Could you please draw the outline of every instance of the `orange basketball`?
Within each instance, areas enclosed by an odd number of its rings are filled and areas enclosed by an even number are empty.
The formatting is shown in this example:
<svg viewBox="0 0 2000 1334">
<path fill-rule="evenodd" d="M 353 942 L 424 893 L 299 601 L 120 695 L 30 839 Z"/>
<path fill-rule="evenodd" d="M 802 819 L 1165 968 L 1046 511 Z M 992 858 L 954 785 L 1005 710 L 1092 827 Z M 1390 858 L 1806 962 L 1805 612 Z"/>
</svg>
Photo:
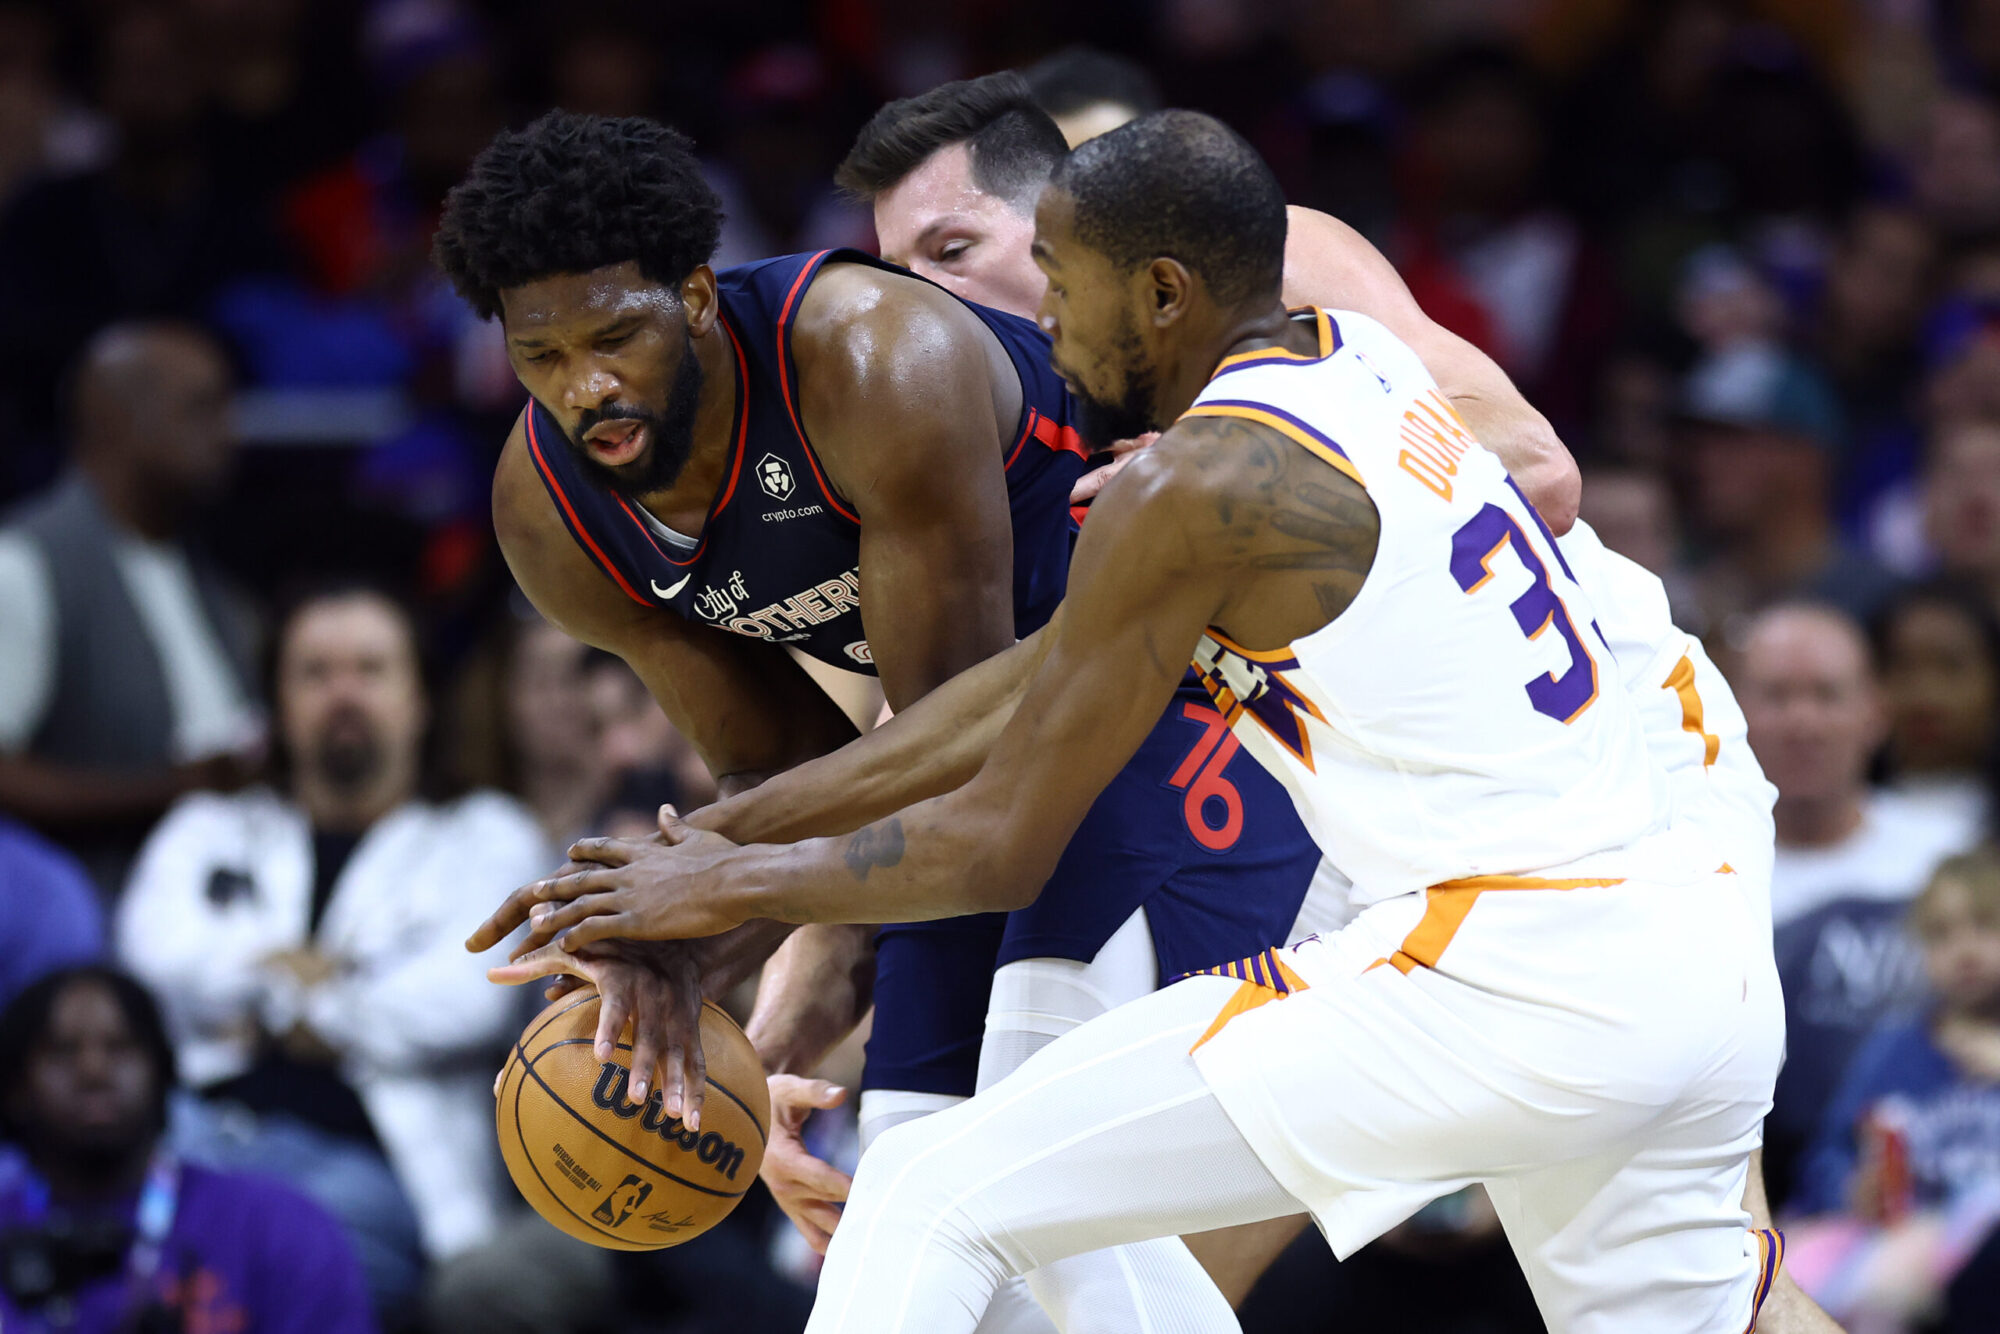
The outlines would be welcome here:
<svg viewBox="0 0 2000 1334">
<path fill-rule="evenodd" d="M 631 1030 L 627 1027 L 612 1062 L 598 1062 L 592 1051 L 599 997 L 593 987 L 563 996 L 528 1024 L 506 1065 L 498 1097 L 497 1126 L 504 1161 L 520 1193 L 546 1220 L 573 1236 L 611 1249 L 650 1250 L 677 1245 L 701 1234 L 727 1215 L 757 1179 L 769 1122 L 768 1089 L 760 1061 L 741 1029 L 717 1006 L 704 1004 L 700 1026 L 708 1076 L 699 1132 L 666 1115 L 662 1093 L 654 1088 L 643 1107 L 630 1103 L 627 1095 Z"/>
</svg>

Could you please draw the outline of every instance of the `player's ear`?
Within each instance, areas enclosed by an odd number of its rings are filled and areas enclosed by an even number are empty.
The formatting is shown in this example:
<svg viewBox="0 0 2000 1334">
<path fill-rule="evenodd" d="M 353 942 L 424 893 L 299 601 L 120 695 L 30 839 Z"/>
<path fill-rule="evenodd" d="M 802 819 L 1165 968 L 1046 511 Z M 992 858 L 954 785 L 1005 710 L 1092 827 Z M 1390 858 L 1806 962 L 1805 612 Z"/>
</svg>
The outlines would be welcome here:
<svg viewBox="0 0 2000 1334">
<path fill-rule="evenodd" d="M 1148 291 L 1150 309 L 1155 327 L 1163 327 L 1173 324 L 1185 315 L 1193 287 L 1193 276 L 1179 261 L 1168 257 L 1154 259 L 1142 272 Z"/>
<path fill-rule="evenodd" d="M 719 314 L 719 304 L 715 274 L 708 264 L 701 264 L 696 266 L 682 282 L 680 287 L 689 335 L 696 337 L 704 336 L 712 329 Z"/>
</svg>

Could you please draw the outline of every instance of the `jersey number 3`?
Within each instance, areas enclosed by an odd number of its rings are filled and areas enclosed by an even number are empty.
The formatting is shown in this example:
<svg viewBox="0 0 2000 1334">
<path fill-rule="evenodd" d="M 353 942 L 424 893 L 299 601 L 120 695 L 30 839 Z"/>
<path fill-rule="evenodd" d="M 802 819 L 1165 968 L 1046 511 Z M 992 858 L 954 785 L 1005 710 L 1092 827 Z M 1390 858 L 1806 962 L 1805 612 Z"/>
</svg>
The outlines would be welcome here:
<svg viewBox="0 0 2000 1334">
<path fill-rule="evenodd" d="M 1453 535 L 1451 571 L 1459 586 L 1468 594 L 1477 592 L 1493 578 L 1492 561 L 1508 546 L 1533 578 L 1531 586 L 1511 603 L 1511 611 L 1524 636 L 1536 641 L 1554 625 L 1568 646 L 1571 662 L 1561 674 L 1545 673 L 1527 682 L 1525 689 L 1534 710 L 1565 724 L 1576 720 L 1597 697 L 1597 670 L 1563 602 L 1550 585 L 1547 567 L 1516 520 L 1498 505 L 1489 502 Z"/>
</svg>

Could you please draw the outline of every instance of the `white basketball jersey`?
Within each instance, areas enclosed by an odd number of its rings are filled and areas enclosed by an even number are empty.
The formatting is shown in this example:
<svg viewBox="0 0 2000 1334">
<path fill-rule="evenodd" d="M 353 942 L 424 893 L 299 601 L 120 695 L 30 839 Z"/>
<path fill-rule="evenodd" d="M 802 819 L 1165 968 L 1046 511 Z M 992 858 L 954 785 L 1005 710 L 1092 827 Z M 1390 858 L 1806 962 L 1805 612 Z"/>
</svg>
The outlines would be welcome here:
<svg viewBox="0 0 2000 1334">
<path fill-rule="evenodd" d="M 1668 786 L 1648 756 L 1641 725 L 1588 597 L 1572 578 L 1551 536 L 1495 458 L 1475 441 L 1414 353 L 1380 324 L 1355 312 L 1316 312 L 1321 355 L 1309 357 L 1274 349 L 1228 357 L 1186 415 L 1239 417 L 1265 424 L 1366 488 L 1380 519 L 1375 560 L 1352 604 L 1328 625 L 1280 648 L 1244 647 L 1213 628 L 1198 645 L 1195 667 L 1244 745 L 1286 783 L 1310 832 L 1366 904 L 1443 883 L 1488 876 L 1568 881 L 1655 871 L 1618 854 L 1667 826 L 1672 810 Z"/>
<path fill-rule="evenodd" d="M 1749 748 L 1746 719 L 1730 688 L 1698 640 L 1673 624 L 1665 586 L 1650 571 L 1607 547 L 1588 524 L 1579 520 L 1559 542 L 1576 581 L 1591 593 L 1598 611 L 1598 626 L 1625 675 L 1653 760 L 1664 770 L 1673 792 L 1676 828 L 1697 828 L 1740 875 L 1766 913 L 1774 842 L 1773 805 L 1777 794 Z"/>
</svg>

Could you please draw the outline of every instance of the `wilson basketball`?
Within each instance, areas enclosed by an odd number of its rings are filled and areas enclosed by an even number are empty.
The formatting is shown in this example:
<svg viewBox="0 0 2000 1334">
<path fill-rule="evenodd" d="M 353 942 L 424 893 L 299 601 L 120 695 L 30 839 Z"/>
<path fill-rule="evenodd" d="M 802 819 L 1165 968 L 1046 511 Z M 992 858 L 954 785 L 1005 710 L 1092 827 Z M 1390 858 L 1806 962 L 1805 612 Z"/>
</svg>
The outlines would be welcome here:
<svg viewBox="0 0 2000 1334">
<path fill-rule="evenodd" d="M 630 1027 L 611 1062 L 599 1062 L 592 1051 L 600 998 L 594 988 L 562 996 L 529 1022 L 506 1065 L 498 1097 L 497 1126 L 503 1158 L 520 1193 L 546 1220 L 573 1236 L 611 1249 L 648 1250 L 674 1246 L 698 1236 L 726 1216 L 755 1182 L 765 1148 L 769 1106 L 765 1072 L 744 1033 L 720 1008 L 705 1003 L 699 1022 L 708 1078 L 698 1132 L 667 1114 L 658 1088 L 639 1106 L 628 1101 Z"/>
</svg>

